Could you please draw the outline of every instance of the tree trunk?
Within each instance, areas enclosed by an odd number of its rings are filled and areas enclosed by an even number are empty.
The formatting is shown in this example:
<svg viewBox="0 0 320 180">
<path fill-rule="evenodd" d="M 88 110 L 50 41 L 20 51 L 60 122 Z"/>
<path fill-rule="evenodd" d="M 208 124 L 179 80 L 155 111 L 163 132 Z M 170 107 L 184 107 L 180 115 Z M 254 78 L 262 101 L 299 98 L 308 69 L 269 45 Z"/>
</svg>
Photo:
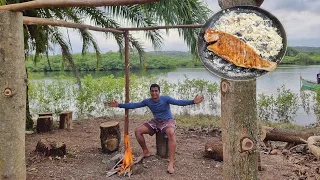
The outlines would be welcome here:
<svg viewBox="0 0 320 180">
<path fill-rule="evenodd" d="M 168 156 L 169 151 L 168 150 L 168 139 L 165 134 L 161 132 L 157 132 L 156 135 L 156 143 L 157 155 L 158 155 L 163 158 L 167 158 Z"/>
<path fill-rule="evenodd" d="M 105 122 L 100 125 L 100 136 L 102 151 L 105 153 L 111 153 L 118 150 L 121 139 L 121 135 L 120 131 L 119 124 L 120 123 L 112 121 L 110 122 Z"/>
<path fill-rule="evenodd" d="M 0 179 L 7 179 L 11 180 L 22 179 L 26 179 L 25 138 L 26 112 L 26 85 L 27 79 L 25 65 L 23 28 L 22 13 L 17 12 L 17 13 L 5 11 L 0 11 L 0 89 L 0 168 Z"/>
<path fill-rule="evenodd" d="M 219 4 L 219 6 L 223 9 L 229 8 L 234 6 L 243 5 L 247 5 L 260 6 L 263 2 L 265 0 L 218 0 Z"/>
<path fill-rule="evenodd" d="M 223 79 L 221 82 L 221 108 L 222 130 L 223 149 L 224 171 L 224 180 L 236 180 L 257 179 L 258 173 L 258 161 L 257 138 L 258 133 L 256 105 L 256 80 L 244 81 L 229 81 Z"/>
<path fill-rule="evenodd" d="M 60 129 L 72 129 L 72 111 L 69 111 L 61 113 L 60 112 L 59 128 Z"/>
</svg>

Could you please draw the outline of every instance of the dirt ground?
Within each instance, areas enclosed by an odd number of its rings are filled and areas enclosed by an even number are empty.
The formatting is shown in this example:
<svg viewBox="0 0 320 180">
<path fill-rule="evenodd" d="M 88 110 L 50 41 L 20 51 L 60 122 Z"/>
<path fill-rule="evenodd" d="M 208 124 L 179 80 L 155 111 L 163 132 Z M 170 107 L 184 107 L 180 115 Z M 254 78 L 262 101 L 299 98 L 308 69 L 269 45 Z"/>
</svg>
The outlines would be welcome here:
<svg viewBox="0 0 320 180">
<path fill-rule="evenodd" d="M 114 175 L 110 177 L 106 178 L 107 164 L 108 160 L 117 154 L 117 152 L 110 155 L 101 153 L 100 136 L 100 123 L 108 121 L 119 121 L 122 134 L 123 132 L 123 121 L 120 119 L 100 118 L 89 120 L 74 120 L 72 130 L 61 130 L 56 128 L 52 133 L 26 135 L 27 179 L 38 180 L 60 179 L 77 180 L 83 179 L 87 180 L 118 179 L 129 179 L 128 177 L 121 177 Z M 208 132 L 196 130 L 186 130 L 178 128 L 176 132 L 177 146 L 175 169 L 175 174 L 169 174 L 166 172 L 168 160 L 156 156 L 155 136 L 145 136 L 150 151 L 153 156 L 146 158 L 140 166 L 140 171 L 132 175 L 130 179 L 135 180 L 138 179 L 158 180 L 167 179 L 184 180 L 188 179 L 192 180 L 199 179 L 223 179 L 223 162 L 219 162 L 208 158 L 203 157 L 204 146 L 207 140 L 218 134 L 214 131 Z M 319 170 L 320 164 L 311 154 L 302 154 L 298 152 L 289 153 L 285 154 L 280 152 L 277 156 L 261 152 L 262 165 L 264 170 L 259 172 L 259 179 L 265 180 L 284 179 L 320 179 L 320 174 Z M 65 142 L 67 149 L 67 156 L 64 158 L 49 158 L 37 153 L 34 151 L 37 143 L 40 139 L 59 142 Z M 141 151 L 138 144 L 135 139 L 133 132 L 135 128 L 146 120 L 131 119 L 129 125 L 129 133 L 134 156 L 138 156 Z M 123 141 L 120 145 L 123 146 Z"/>
</svg>

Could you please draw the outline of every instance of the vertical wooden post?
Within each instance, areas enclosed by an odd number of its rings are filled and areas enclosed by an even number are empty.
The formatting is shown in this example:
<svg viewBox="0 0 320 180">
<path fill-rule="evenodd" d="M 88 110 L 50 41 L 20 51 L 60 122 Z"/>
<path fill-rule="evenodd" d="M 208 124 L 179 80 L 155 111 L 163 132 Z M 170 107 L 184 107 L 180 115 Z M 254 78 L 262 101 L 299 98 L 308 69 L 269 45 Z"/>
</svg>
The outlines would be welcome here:
<svg viewBox="0 0 320 180">
<path fill-rule="evenodd" d="M 21 179 L 26 179 L 25 146 L 25 135 L 26 103 L 26 91 L 27 79 L 25 66 L 24 47 L 23 26 L 22 13 L 18 12 L 0 11 L 0 179 L 6 179 L 10 180 Z"/>
<path fill-rule="evenodd" d="M 129 55 L 129 44 L 128 31 L 126 31 L 124 32 L 125 42 L 125 103 L 129 103 L 130 99 L 129 94 L 129 80 L 130 72 Z M 125 109 L 125 116 L 124 131 L 124 135 L 128 135 L 129 117 L 129 109 Z"/>
<path fill-rule="evenodd" d="M 248 180 L 257 179 L 258 173 L 258 157 L 257 140 L 258 132 L 256 102 L 256 80 L 246 81 L 229 81 L 222 78 L 221 85 L 221 108 L 222 130 L 223 149 L 224 171 L 224 180 Z"/>
</svg>

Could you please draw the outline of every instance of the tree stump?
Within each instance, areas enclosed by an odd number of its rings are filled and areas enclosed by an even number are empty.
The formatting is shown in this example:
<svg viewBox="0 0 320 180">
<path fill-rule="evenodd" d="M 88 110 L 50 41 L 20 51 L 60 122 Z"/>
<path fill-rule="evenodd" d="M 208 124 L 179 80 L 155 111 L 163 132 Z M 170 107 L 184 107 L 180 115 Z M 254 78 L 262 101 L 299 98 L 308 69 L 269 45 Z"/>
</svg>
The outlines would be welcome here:
<svg viewBox="0 0 320 180">
<path fill-rule="evenodd" d="M 158 155 L 163 158 L 167 158 L 168 156 L 169 151 L 168 150 L 168 139 L 165 133 L 159 132 L 157 132 L 156 135 L 156 143 L 157 155 Z"/>
<path fill-rule="evenodd" d="M 49 132 L 50 131 L 53 129 L 53 120 L 52 116 L 42 116 L 38 117 L 37 121 L 37 125 L 36 130 L 37 128 L 37 133 Z"/>
<path fill-rule="evenodd" d="M 114 121 L 109 121 L 111 122 L 105 122 L 101 124 L 100 125 L 100 136 L 102 151 L 104 153 L 108 153 L 108 154 L 118 150 L 121 138 L 120 128 L 119 127 L 119 123 Z"/>
<path fill-rule="evenodd" d="M 59 145 L 55 142 L 45 142 L 41 140 L 39 140 L 36 146 L 36 151 L 42 153 L 46 156 L 58 156 L 62 157 L 62 156 L 66 155 L 66 144 L 63 143 Z"/>
<path fill-rule="evenodd" d="M 72 111 L 66 111 L 68 112 L 64 112 L 60 113 L 60 116 L 59 129 L 72 129 Z"/>
<path fill-rule="evenodd" d="M 52 116 L 52 113 L 50 112 L 42 112 L 44 113 L 39 113 L 38 115 L 39 117 L 44 116 Z"/>
</svg>

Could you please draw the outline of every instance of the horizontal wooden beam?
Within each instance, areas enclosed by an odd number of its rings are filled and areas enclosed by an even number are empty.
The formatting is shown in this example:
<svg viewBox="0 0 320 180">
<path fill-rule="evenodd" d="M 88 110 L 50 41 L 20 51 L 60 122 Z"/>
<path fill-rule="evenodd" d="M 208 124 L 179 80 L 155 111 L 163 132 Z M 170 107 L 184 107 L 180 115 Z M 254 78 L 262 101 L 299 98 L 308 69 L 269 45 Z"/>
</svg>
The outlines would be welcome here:
<svg viewBox="0 0 320 180">
<path fill-rule="evenodd" d="M 82 24 L 74 23 L 58 20 L 44 18 L 40 18 L 23 16 L 23 24 L 30 25 L 48 25 L 55 26 L 72 28 L 85 29 L 96 31 L 105 32 L 123 33 L 123 31 L 118 30 L 110 28 L 106 28 L 98 27 L 87 25 Z"/>
<path fill-rule="evenodd" d="M 147 3 L 161 1 L 159 0 L 35 0 L 31 1 L 21 3 L 13 4 L 12 4 L 1 6 L 0 5 L 0 10 L 17 11 L 21 11 L 25 10 L 38 8 L 55 7 L 72 7 L 91 6 L 95 7 L 104 6 L 123 6 Z"/>
<path fill-rule="evenodd" d="M 182 28 L 201 28 L 205 25 L 201 24 L 191 24 L 189 25 L 179 25 L 163 26 L 154 26 L 138 28 L 117 28 L 117 30 L 128 31 L 133 31 L 150 30 L 165 29 Z"/>
<path fill-rule="evenodd" d="M 48 25 L 55 26 L 72 28 L 85 29 L 96 31 L 105 32 L 122 33 L 125 31 L 144 31 L 149 30 L 164 29 L 183 28 L 201 28 L 204 26 L 201 24 L 179 25 L 165 26 L 154 26 L 139 28 L 106 28 L 98 27 L 87 25 L 75 23 L 67 22 L 68 21 L 57 20 L 45 18 L 41 18 L 33 17 L 23 16 L 23 23 L 27 25 Z"/>
</svg>

